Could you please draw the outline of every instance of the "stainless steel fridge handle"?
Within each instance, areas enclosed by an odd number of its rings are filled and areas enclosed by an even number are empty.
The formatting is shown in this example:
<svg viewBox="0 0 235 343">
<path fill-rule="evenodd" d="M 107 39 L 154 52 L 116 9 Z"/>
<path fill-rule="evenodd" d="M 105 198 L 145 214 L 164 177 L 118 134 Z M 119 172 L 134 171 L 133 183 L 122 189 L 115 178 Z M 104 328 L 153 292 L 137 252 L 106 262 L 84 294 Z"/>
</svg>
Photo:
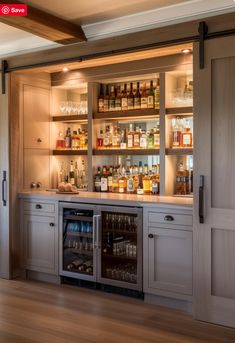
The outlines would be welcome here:
<svg viewBox="0 0 235 343">
<path fill-rule="evenodd" d="M 7 182 L 6 175 L 6 171 L 3 171 L 2 187 L 2 198 L 3 206 L 7 206 L 6 194 L 7 192 Z"/>
<path fill-rule="evenodd" d="M 96 215 L 96 245 L 98 249 L 99 247 L 99 232 L 100 228 L 99 224 L 99 220 L 101 217 L 101 215 Z"/>
<path fill-rule="evenodd" d="M 204 176 L 202 175 L 200 175 L 199 192 L 199 223 L 203 224 L 204 222 Z"/>
</svg>

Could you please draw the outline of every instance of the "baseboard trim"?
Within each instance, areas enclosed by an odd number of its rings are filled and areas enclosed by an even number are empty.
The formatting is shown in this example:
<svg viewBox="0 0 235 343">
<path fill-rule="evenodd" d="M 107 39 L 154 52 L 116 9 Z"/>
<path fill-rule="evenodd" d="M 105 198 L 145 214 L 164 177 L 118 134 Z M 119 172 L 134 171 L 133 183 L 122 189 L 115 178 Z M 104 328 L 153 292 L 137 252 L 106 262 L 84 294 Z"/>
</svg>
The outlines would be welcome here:
<svg viewBox="0 0 235 343">
<path fill-rule="evenodd" d="M 26 273 L 26 278 L 30 280 L 34 280 L 39 281 L 56 284 L 60 284 L 61 283 L 60 278 L 60 276 L 54 275 L 49 274 L 40 272 L 32 271 L 27 270 Z"/>
<path fill-rule="evenodd" d="M 145 293 L 144 297 L 144 301 L 147 303 L 161 306 L 179 310 L 186 312 L 192 315 L 193 313 L 193 309 L 192 302 L 191 302 L 184 300 L 175 299 L 161 296 L 151 294 L 147 294 Z"/>
</svg>

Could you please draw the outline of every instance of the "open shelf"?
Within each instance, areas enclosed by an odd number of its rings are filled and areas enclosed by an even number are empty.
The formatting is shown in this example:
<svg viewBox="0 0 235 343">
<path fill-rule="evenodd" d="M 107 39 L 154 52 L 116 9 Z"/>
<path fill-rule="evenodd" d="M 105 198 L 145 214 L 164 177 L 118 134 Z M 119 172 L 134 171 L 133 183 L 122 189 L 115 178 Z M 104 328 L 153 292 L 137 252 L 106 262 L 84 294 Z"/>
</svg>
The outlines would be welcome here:
<svg viewBox="0 0 235 343">
<path fill-rule="evenodd" d="M 71 122 L 75 121 L 77 122 L 82 121 L 86 121 L 88 120 L 88 116 L 86 115 L 57 115 L 52 117 L 52 121 L 57 122 Z"/>
<path fill-rule="evenodd" d="M 136 110 L 130 110 L 120 111 L 100 112 L 101 113 L 98 112 L 94 113 L 93 118 L 96 119 L 111 119 L 124 118 L 129 119 L 127 118 L 144 117 L 148 117 L 155 116 L 159 115 L 159 109 L 140 109 Z"/>
<path fill-rule="evenodd" d="M 166 108 L 166 115 L 176 115 L 187 114 L 191 114 L 192 116 L 193 112 L 193 107 L 191 106 L 187 107 L 178 107 Z"/>
<path fill-rule="evenodd" d="M 179 156 L 184 155 L 193 155 L 193 148 L 176 148 L 172 149 L 166 149 L 166 155 L 175 155 Z"/>
<path fill-rule="evenodd" d="M 159 155 L 160 153 L 160 149 L 94 149 L 93 151 L 93 155 Z"/>
<path fill-rule="evenodd" d="M 88 151 L 86 150 L 70 150 L 72 149 L 64 150 L 58 150 L 54 149 L 56 150 L 52 150 L 52 155 L 78 155 L 76 156 L 83 155 L 87 155 Z"/>
</svg>

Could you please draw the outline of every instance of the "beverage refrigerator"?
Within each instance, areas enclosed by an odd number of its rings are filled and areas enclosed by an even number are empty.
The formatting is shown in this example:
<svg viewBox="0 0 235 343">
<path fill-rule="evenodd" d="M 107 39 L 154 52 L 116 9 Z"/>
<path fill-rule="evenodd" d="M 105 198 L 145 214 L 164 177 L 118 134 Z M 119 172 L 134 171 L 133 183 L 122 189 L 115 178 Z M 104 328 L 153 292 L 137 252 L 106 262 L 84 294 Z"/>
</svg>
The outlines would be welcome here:
<svg viewBox="0 0 235 343">
<path fill-rule="evenodd" d="M 86 280 L 133 290 L 142 291 L 142 209 L 137 207 L 107 206 L 61 202 L 59 211 L 60 245 L 59 249 L 60 275 L 74 278 L 82 280 Z"/>
</svg>

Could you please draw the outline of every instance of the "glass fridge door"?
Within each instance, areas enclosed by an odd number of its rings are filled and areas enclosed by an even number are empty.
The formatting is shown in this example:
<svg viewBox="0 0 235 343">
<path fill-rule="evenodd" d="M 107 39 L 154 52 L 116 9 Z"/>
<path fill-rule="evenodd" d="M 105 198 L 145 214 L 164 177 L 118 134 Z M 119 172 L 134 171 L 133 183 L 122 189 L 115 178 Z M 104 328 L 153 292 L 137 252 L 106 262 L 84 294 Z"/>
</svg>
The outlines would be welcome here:
<svg viewBox="0 0 235 343">
<path fill-rule="evenodd" d="M 94 239 L 94 224 L 95 220 L 94 211 L 90 209 L 81 209 L 63 208 L 63 227 L 62 258 L 62 275 L 69 276 L 87 280 L 94 279 L 95 272 Z"/>
<path fill-rule="evenodd" d="M 131 289 L 142 290 L 142 214 L 141 210 L 135 210 L 127 212 L 123 209 L 117 208 L 114 210 L 102 210 L 101 213 L 100 229 L 99 230 L 101 234 L 100 241 L 100 262 L 101 260 L 100 272 L 101 282 L 112 285 Z"/>
</svg>

